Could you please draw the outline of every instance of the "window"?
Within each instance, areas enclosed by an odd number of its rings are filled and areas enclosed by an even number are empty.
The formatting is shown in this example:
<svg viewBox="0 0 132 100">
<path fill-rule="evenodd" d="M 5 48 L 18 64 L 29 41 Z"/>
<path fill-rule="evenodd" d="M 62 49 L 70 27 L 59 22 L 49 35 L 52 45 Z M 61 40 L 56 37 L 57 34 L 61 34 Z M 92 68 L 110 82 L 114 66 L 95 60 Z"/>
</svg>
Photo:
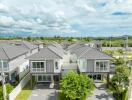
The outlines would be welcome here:
<svg viewBox="0 0 132 100">
<path fill-rule="evenodd" d="M 96 71 L 107 71 L 108 63 L 108 61 L 97 61 L 96 64 Z"/>
<path fill-rule="evenodd" d="M 7 68 L 8 66 L 7 62 L 5 60 L 3 63 L 3 68 Z"/>
<path fill-rule="evenodd" d="M 46 81 L 46 76 L 44 74 L 43 79 L 43 81 Z"/>
<path fill-rule="evenodd" d="M 38 82 L 50 82 L 51 80 L 51 75 L 38 75 L 37 78 Z"/>
<path fill-rule="evenodd" d="M 104 62 L 100 62 L 100 70 L 103 70 L 104 66 Z"/>
<path fill-rule="evenodd" d="M 0 68 L 2 68 L 2 64 L 0 60 Z"/>
<path fill-rule="evenodd" d="M 44 62 L 32 62 L 32 67 L 35 68 L 44 68 Z"/>
<path fill-rule="evenodd" d="M 44 62 L 41 62 L 41 68 L 44 68 Z"/>
<path fill-rule="evenodd" d="M 38 81 L 42 81 L 42 75 L 38 75 Z"/>
<path fill-rule="evenodd" d="M 56 60 L 55 64 L 55 68 L 58 69 L 58 62 Z"/>
<path fill-rule="evenodd" d="M 107 70 L 108 62 L 104 62 L 104 70 Z"/>
<path fill-rule="evenodd" d="M 47 81 L 51 81 L 51 76 L 49 74 L 47 77 Z"/>
<path fill-rule="evenodd" d="M 32 62 L 32 70 L 35 71 L 46 71 L 45 66 L 45 62 Z"/>
<path fill-rule="evenodd" d="M 37 68 L 41 68 L 40 63 L 41 62 L 37 62 Z"/>
<path fill-rule="evenodd" d="M 31 63 L 34 65 L 31 67 L 36 68 L 36 63 L 35 62 Z"/>
<path fill-rule="evenodd" d="M 100 63 L 98 62 L 96 62 L 96 70 L 98 71 L 100 67 Z"/>
</svg>

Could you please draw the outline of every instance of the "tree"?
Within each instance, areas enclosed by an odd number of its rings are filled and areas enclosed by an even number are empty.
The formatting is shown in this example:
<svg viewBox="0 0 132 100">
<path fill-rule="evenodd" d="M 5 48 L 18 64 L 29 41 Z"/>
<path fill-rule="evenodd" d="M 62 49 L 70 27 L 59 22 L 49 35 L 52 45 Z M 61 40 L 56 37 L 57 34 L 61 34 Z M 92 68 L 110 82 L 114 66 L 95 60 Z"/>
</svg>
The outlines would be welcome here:
<svg viewBox="0 0 132 100">
<path fill-rule="evenodd" d="M 81 100 L 86 98 L 87 96 L 91 94 L 91 93 L 94 88 L 94 84 L 93 80 L 89 78 L 86 74 L 77 74 L 76 72 L 72 71 L 69 72 L 69 73 L 65 75 L 61 81 L 60 86 L 61 91 L 62 89 L 62 93 L 65 97 L 66 98 L 69 100 L 74 100 L 81 99 Z"/>
<path fill-rule="evenodd" d="M 129 85 L 129 81 L 130 69 L 126 66 L 118 66 L 115 71 L 114 77 L 113 75 L 111 82 L 112 88 L 112 90 L 115 95 L 117 100 L 123 100 L 122 97 L 123 99 L 123 94 L 126 90 L 127 91 Z"/>
<path fill-rule="evenodd" d="M 123 53 L 124 53 L 122 49 L 119 49 L 118 52 L 123 55 Z"/>
<path fill-rule="evenodd" d="M 124 65 L 125 64 L 125 60 L 122 58 L 118 58 L 114 59 L 115 66 L 116 65 Z"/>
<path fill-rule="evenodd" d="M 112 56 L 114 53 L 114 51 L 109 50 L 105 50 L 104 53 L 105 53 Z"/>
<path fill-rule="evenodd" d="M 33 39 L 31 37 L 27 37 L 27 41 L 31 41 Z"/>
</svg>

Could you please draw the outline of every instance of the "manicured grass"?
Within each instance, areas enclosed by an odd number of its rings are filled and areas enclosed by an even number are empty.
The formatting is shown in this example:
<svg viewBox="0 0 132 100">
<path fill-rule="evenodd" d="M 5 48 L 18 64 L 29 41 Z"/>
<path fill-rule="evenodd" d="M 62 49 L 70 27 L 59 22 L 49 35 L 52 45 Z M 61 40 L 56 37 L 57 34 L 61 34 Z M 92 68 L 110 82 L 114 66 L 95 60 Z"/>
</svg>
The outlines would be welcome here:
<svg viewBox="0 0 132 100">
<path fill-rule="evenodd" d="M 29 81 L 27 84 L 18 95 L 15 100 L 28 100 L 29 95 L 31 94 L 32 90 L 30 83 Z"/>
</svg>

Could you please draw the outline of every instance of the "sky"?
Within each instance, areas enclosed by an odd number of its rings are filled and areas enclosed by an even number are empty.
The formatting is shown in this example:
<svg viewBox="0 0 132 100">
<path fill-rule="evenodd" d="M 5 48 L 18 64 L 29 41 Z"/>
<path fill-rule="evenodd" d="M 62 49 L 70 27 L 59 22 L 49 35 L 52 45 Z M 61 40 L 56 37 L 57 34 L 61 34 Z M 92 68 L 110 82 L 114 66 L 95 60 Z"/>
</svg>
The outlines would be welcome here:
<svg viewBox="0 0 132 100">
<path fill-rule="evenodd" d="M 56 36 L 54 35 L 61 36 L 90 36 L 94 37 L 99 36 L 113 36 L 128 35 L 132 35 L 132 0 L 0 0 L 0 35 L 10 35 L 25 36 L 29 35 L 30 36 Z"/>
</svg>

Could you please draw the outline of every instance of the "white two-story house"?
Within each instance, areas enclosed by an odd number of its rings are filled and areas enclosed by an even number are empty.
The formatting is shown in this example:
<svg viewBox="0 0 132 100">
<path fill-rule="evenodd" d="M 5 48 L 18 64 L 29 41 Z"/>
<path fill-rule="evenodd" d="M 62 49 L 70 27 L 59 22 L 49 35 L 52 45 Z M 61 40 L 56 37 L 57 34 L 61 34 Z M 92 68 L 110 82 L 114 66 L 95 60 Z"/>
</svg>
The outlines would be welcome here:
<svg viewBox="0 0 132 100">
<path fill-rule="evenodd" d="M 37 52 L 38 52 L 38 50 L 37 46 L 33 45 L 29 42 L 25 41 L 0 41 L 0 71 L 1 73 L 3 67 L 3 70 L 6 74 L 6 80 L 11 82 L 20 81 L 24 74 L 22 73 L 28 70 L 29 68 L 29 60 L 25 58 Z"/>
<path fill-rule="evenodd" d="M 74 58 L 74 61 L 76 61 L 78 65 L 79 71 L 85 73 L 86 73 L 95 80 L 101 80 L 110 73 L 110 61 L 112 58 L 112 57 L 96 49 L 90 47 L 86 45 L 79 44 L 77 47 L 77 45 L 72 47 L 73 48 L 68 49 L 70 53 L 72 58 Z"/>
<path fill-rule="evenodd" d="M 61 73 L 61 69 L 64 61 L 67 55 L 66 53 L 58 44 L 54 43 L 52 44 L 49 45 L 49 46 L 42 49 L 39 49 L 41 50 L 37 53 L 27 58 L 28 60 L 29 58 L 30 64 L 30 72 L 32 77 L 35 77 L 36 81 L 39 82 L 58 82 L 60 78 Z"/>
</svg>

